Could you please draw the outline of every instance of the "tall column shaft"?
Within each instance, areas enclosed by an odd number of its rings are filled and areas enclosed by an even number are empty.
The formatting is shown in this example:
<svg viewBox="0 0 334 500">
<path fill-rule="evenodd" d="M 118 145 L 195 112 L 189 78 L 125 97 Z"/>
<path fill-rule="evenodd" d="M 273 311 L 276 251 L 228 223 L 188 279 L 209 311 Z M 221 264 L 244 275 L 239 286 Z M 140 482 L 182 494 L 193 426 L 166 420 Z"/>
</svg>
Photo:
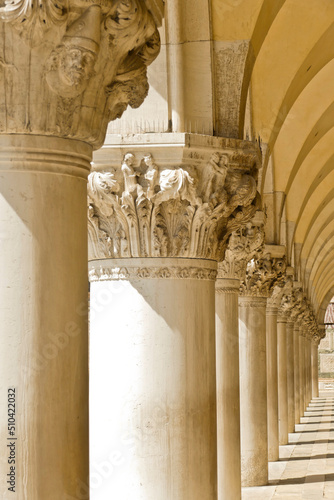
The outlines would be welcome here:
<svg viewBox="0 0 334 500">
<path fill-rule="evenodd" d="M 278 317 L 277 329 L 278 343 L 278 390 L 279 412 L 279 444 L 284 445 L 288 443 L 288 405 L 287 372 L 287 346 L 286 317 Z"/>
<path fill-rule="evenodd" d="M 293 323 L 288 321 L 287 324 L 287 385 L 288 407 L 288 432 L 293 434 L 295 423 L 295 401 L 294 378 L 294 327 Z"/>
<path fill-rule="evenodd" d="M 223 500 L 230 498 L 241 500 L 241 472 L 240 449 L 240 411 L 239 388 L 239 337 L 238 314 L 238 298 L 240 279 L 224 279 L 218 278 L 216 282 L 216 355 L 217 377 L 217 421 L 218 463 L 218 499 Z"/>
<path fill-rule="evenodd" d="M 240 352 L 240 397 L 241 429 L 241 452 L 242 486 L 263 485 L 268 483 L 268 450 L 267 427 L 267 393 L 266 370 L 266 298 L 243 296 L 239 298 L 239 330 Z"/>
<path fill-rule="evenodd" d="M 319 397 L 319 392 L 318 371 L 318 346 L 316 342 L 312 342 L 311 346 L 312 358 L 312 398 L 316 398 Z"/>
<path fill-rule="evenodd" d="M 20 500 L 41 499 L 53 500 L 79 498 L 81 484 L 88 490 L 88 357 L 87 308 L 87 224 L 86 220 L 87 178 L 90 167 L 91 149 L 87 144 L 76 141 L 38 136 L 0 135 L 0 234 L 1 244 L 0 319 L 3 331 L 0 342 L 0 385 L 1 459 L 0 490 L 2 499 L 7 500 L 17 495 Z M 8 477 L 11 468 L 8 463 L 9 449 L 6 444 L 11 443 L 15 457 L 15 495 L 9 490 Z M 15 396 L 15 415 L 10 419 L 14 426 L 8 427 L 7 395 Z M 80 498 L 89 498 L 83 494 Z"/>
<path fill-rule="evenodd" d="M 299 340 L 299 356 L 300 378 L 300 417 L 304 417 L 305 405 L 305 345 L 304 338 L 302 334 L 302 329 L 300 329 Z"/>
<path fill-rule="evenodd" d="M 120 500 L 190 500 L 217 499 L 216 367 L 215 350 L 215 288 L 216 262 L 207 260 L 168 258 L 99 259 L 90 263 L 91 297 L 98 312 L 91 317 L 90 352 L 90 383 L 92 390 L 90 401 L 91 437 L 91 465 L 92 479 L 100 480 L 100 487 L 91 486 L 91 500 L 105 500 L 106 496 Z M 102 462 L 110 472 L 101 477 Z M 110 381 L 110 389 L 106 394 L 106 381 Z"/>
<path fill-rule="evenodd" d="M 312 398 L 312 378 L 311 357 L 311 342 L 309 338 L 306 338 L 306 393 L 307 395 L 306 402 L 305 406 L 307 407 L 310 402 Z"/>
<path fill-rule="evenodd" d="M 295 420 L 295 424 L 299 424 L 301 415 L 300 408 L 300 361 L 299 335 L 299 326 L 295 322 L 293 331 L 294 341 L 294 388 Z"/>
<path fill-rule="evenodd" d="M 266 319 L 266 331 L 267 353 L 267 394 L 268 428 L 268 461 L 277 461 L 279 458 L 279 435 L 278 412 L 278 373 L 277 358 L 278 354 L 277 343 L 277 307 L 267 306 Z"/>
</svg>

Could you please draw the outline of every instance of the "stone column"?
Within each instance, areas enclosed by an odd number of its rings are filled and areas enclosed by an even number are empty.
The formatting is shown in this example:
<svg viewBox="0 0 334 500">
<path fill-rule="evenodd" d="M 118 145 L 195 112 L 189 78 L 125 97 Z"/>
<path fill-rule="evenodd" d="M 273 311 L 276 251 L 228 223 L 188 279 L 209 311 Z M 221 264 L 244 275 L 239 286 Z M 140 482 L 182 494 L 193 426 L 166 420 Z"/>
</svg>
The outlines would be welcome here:
<svg viewBox="0 0 334 500">
<path fill-rule="evenodd" d="M 312 341 L 311 347 L 312 351 L 312 398 L 316 398 L 319 397 L 319 393 L 318 372 L 318 341 L 317 339 Z"/>
<path fill-rule="evenodd" d="M 0 409 L 2 441 L 8 444 L 11 437 L 15 443 L 15 491 L 24 500 L 31 498 L 55 500 L 66 497 L 67 493 L 75 494 L 79 483 L 87 484 L 89 472 L 88 465 L 88 354 L 87 311 L 79 307 L 87 304 L 87 270 L 86 182 L 90 166 L 91 148 L 83 143 L 63 139 L 18 135 L 9 136 L 1 135 L 0 140 L 0 233 L 2 237 L 0 257 L 1 276 L 0 295 L 1 322 L 3 330 L 0 346 L 0 391 L 2 402 Z M 1 453 L 1 498 L 6 500 L 15 496 L 8 488 L 8 449 L 5 445 Z M 8 418 L 6 400 L 15 390 L 16 426 L 10 435 L 6 425 Z"/>
<path fill-rule="evenodd" d="M 305 405 L 305 348 L 304 335 L 303 337 L 304 332 L 304 328 L 302 327 L 300 328 L 299 337 L 299 359 L 300 381 L 300 417 L 304 417 Z"/>
<path fill-rule="evenodd" d="M 238 299 L 240 283 L 240 279 L 244 277 L 248 258 L 259 250 L 264 238 L 264 212 L 257 212 L 250 224 L 238 231 L 232 233 L 229 239 L 224 261 L 219 264 L 218 275 L 216 282 L 216 353 L 217 375 L 217 432 L 218 454 L 218 498 L 223 499 L 231 497 L 236 500 L 241 500 L 240 429 L 239 366 L 239 337 L 238 314 Z"/>
<path fill-rule="evenodd" d="M 115 118 L 109 108 L 121 100 L 115 86 L 116 74 L 122 73 L 123 82 L 132 78 L 132 98 L 141 92 L 140 85 L 146 81 L 146 66 L 158 53 L 159 43 L 153 46 L 152 35 L 157 32 L 152 16 L 142 2 L 140 11 L 128 13 L 127 22 L 120 27 L 114 20 L 122 6 L 91 5 L 71 0 L 67 2 L 17 2 L 0 5 L 0 50 L 1 56 L 0 103 L 0 229 L 1 248 L 0 319 L 2 327 L 0 373 L 0 403 L 1 443 L 11 443 L 16 458 L 11 470 L 8 461 L 8 447 L 2 446 L 0 456 L 0 497 L 5 500 L 12 498 L 14 490 L 20 500 L 37 499 L 59 500 L 86 499 L 89 495 L 88 424 L 87 239 L 87 181 L 93 149 L 102 146 L 109 120 Z M 8 427 L 8 409 L 6 403 L 10 394 L 12 403 L 15 394 L 15 416 L 10 417 L 12 425 Z M 9 490 L 7 481 L 10 470 L 15 477 L 13 490 Z M 123 96 L 125 107 L 130 103 L 130 96 Z"/>
<path fill-rule="evenodd" d="M 217 432 L 218 454 L 218 498 L 225 499 L 228 492 L 237 500 L 241 500 L 241 472 L 240 449 L 240 410 L 239 387 L 239 342 L 238 311 L 238 299 L 240 279 L 230 279 L 218 278 L 216 284 L 216 353 L 217 375 Z"/>
<path fill-rule="evenodd" d="M 242 486 L 256 486 L 268 484 L 268 449 L 267 426 L 267 398 L 266 375 L 266 297 L 250 297 L 244 296 L 239 298 L 239 327 L 240 349 L 240 385 L 241 407 L 241 452 Z"/>
<path fill-rule="evenodd" d="M 130 152 L 132 145 L 117 146 L 108 160 L 115 171 L 101 164 L 89 177 L 89 238 L 91 298 L 98 307 L 99 297 L 107 296 L 107 288 L 112 280 L 119 292 L 111 292 L 112 298 L 91 320 L 90 368 L 91 380 L 91 465 L 98 475 L 101 462 L 113 465 L 114 473 L 104 478 L 99 488 L 91 487 L 91 500 L 117 499 L 156 500 L 217 499 L 217 443 L 216 358 L 217 363 L 219 442 L 231 432 L 236 442 L 228 441 L 224 450 L 220 449 L 219 460 L 232 473 L 229 482 L 238 499 L 240 476 L 238 452 L 238 378 L 236 317 L 232 315 L 236 302 L 236 283 L 228 284 L 233 293 L 217 294 L 217 355 L 215 347 L 215 283 L 217 262 L 223 260 L 230 235 L 251 220 L 255 211 L 256 184 L 252 174 L 257 165 L 258 151 L 250 144 L 245 149 L 243 141 L 231 143 L 221 138 L 175 134 L 134 138 L 136 155 Z M 109 450 L 119 451 L 117 465 Z M 236 150 L 242 162 L 235 164 Z"/>
<path fill-rule="evenodd" d="M 279 315 L 278 318 L 277 328 L 278 348 L 278 384 L 279 428 L 279 444 L 284 445 L 288 443 L 288 396 L 287 389 L 288 391 L 287 376 L 287 335 L 286 328 L 287 318 L 283 315 Z"/>
<path fill-rule="evenodd" d="M 266 314 L 266 331 L 267 353 L 267 394 L 268 416 L 268 461 L 277 461 L 279 458 L 279 442 L 278 397 L 278 368 L 277 361 L 278 357 L 277 328 L 277 319 L 278 309 L 274 306 L 267 305 Z"/>
<path fill-rule="evenodd" d="M 271 295 L 275 283 L 282 278 L 285 267 L 283 259 L 275 258 L 266 257 L 261 259 L 254 259 L 248 263 L 245 280 L 241 283 L 241 295 L 239 299 L 239 328 L 240 350 L 240 385 L 241 417 L 241 450 L 242 486 L 257 486 L 267 484 L 268 478 L 268 445 L 267 422 L 267 370 L 266 347 L 266 298 Z"/>
<path fill-rule="evenodd" d="M 287 334 L 287 385 L 288 407 L 288 432 L 293 434 L 295 427 L 295 401 L 294 378 L 294 373 L 295 369 L 294 362 L 294 324 L 288 319 L 286 328 Z"/>
<path fill-rule="evenodd" d="M 300 367 L 299 344 L 299 324 L 295 322 L 293 327 L 294 347 L 294 394 L 295 400 L 294 398 L 295 412 L 295 424 L 299 424 L 301 416 L 300 409 L 300 388 L 301 384 L 300 371 Z"/>
<path fill-rule="evenodd" d="M 120 500 L 131 498 L 150 500 L 158 499 L 217 498 L 216 471 L 217 458 L 215 340 L 215 280 L 217 264 L 212 260 L 151 258 L 97 260 L 90 262 L 91 296 L 98 308 L 91 318 L 90 381 L 91 397 L 91 470 L 92 474 L 91 499 L 116 498 Z M 104 437 L 101 442 L 101 431 Z"/>
<path fill-rule="evenodd" d="M 306 376 L 307 394 L 306 407 L 308 406 L 312 398 L 312 377 L 311 350 L 311 340 L 309 336 L 310 335 L 310 333 L 306 339 L 306 367 L 307 365 Z"/>
</svg>

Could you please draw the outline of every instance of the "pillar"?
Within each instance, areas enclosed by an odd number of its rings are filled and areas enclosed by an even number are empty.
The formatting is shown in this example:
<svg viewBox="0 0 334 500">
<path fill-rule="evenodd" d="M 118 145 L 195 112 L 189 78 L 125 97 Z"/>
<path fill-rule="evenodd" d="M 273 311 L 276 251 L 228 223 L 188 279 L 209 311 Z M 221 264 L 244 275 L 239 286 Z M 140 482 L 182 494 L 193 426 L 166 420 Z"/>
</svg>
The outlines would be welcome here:
<svg viewBox="0 0 334 500">
<path fill-rule="evenodd" d="M 300 417 L 304 417 L 305 405 L 305 345 L 303 333 L 303 327 L 300 328 L 299 337 L 299 358 L 300 380 Z"/>
<path fill-rule="evenodd" d="M 288 443 L 288 399 L 287 368 L 287 335 L 286 326 L 287 320 L 285 316 L 281 315 L 278 318 L 277 326 L 278 348 L 278 395 L 279 417 L 279 445 L 285 445 Z"/>
<path fill-rule="evenodd" d="M 116 29 L 108 11 L 103 12 L 103 29 L 101 6 L 70 1 L 66 5 L 43 2 L 0 7 L 1 88 L 0 93 L 0 228 L 1 249 L 0 320 L 3 331 L 0 343 L 0 413 L 2 450 L 0 454 L 0 498 L 7 500 L 15 496 L 21 500 L 36 499 L 61 500 L 87 499 L 89 495 L 88 419 L 87 236 L 87 181 L 93 149 L 100 147 L 104 140 L 108 121 L 114 119 L 111 108 L 120 101 L 119 87 L 115 89 L 115 79 L 121 64 L 123 81 L 131 70 L 133 89 L 140 102 L 140 84 L 147 82 L 146 67 L 159 52 L 159 42 L 152 46 L 152 33 L 157 34 L 155 22 L 145 6 L 138 12 L 129 13 L 126 23 Z M 153 51 L 146 61 L 131 55 L 131 62 L 125 58 L 133 48 L 145 51 L 148 42 Z M 7 400 L 12 404 L 15 395 L 15 415 L 8 416 Z M 16 458 L 10 470 L 7 442 Z M 132 98 L 124 93 L 120 115 Z M 10 471 L 15 477 L 13 490 L 9 490 L 8 477 Z M 128 40 L 120 48 L 117 38 Z M 117 15 L 118 6 L 112 15 Z"/>
<path fill-rule="evenodd" d="M 91 275 L 91 295 L 102 310 L 91 318 L 90 386 L 91 390 L 91 464 L 92 478 L 99 475 L 103 463 L 115 470 L 105 477 L 100 488 L 91 487 L 91 499 L 105 499 L 107 491 L 110 497 L 122 500 L 133 498 L 145 500 L 217 498 L 216 481 L 217 449 L 216 414 L 215 315 L 215 262 L 195 259 L 148 259 L 96 260 L 90 263 Z M 111 396 L 106 398 L 106 380 Z M 116 280 L 115 292 L 110 286 Z"/>
<path fill-rule="evenodd" d="M 241 452 L 242 486 L 256 486 L 268 484 L 268 449 L 267 426 L 267 403 L 266 360 L 266 297 L 257 297 L 241 296 L 239 300 L 239 328 L 240 350 L 240 388 L 241 432 Z"/>
<path fill-rule="evenodd" d="M 316 398 L 319 397 L 319 393 L 318 374 L 318 345 L 317 341 L 313 341 L 311 344 L 311 349 L 312 377 L 312 398 Z"/>
<path fill-rule="evenodd" d="M 295 402 L 294 379 L 294 368 L 295 370 L 294 361 L 294 324 L 289 320 L 286 327 L 287 337 L 287 386 L 288 408 L 288 432 L 293 434 L 295 423 Z"/>
<path fill-rule="evenodd" d="M 224 500 L 229 496 L 236 500 L 241 500 L 241 473 L 240 450 L 240 410 L 239 387 L 239 340 L 238 311 L 238 296 L 240 283 L 239 279 L 218 278 L 216 282 L 216 355 L 217 377 L 217 432 L 218 454 L 218 498 Z"/>
<path fill-rule="evenodd" d="M 87 304 L 87 272 L 86 183 L 90 167 L 91 149 L 87 144 L 65 139 L 18 135 L 8 136 L 0 135 L 0 233 L 2 237 L 0 257 L 1 278 L 0 291 L 0 310 L 3 332 L 0 349 L 0 392 L 1 396 L 0 417 L 2 424 L 1 436 L 4 443 L 15 442 L 15 490 L 21 499 L 35 498 L 55 500 L 70 494 L 74 495 L 79 482 L 88 483 L 88 352 L 87 311 L 79 307 Z M 1 497 L 7 500 L 13 496 L 6 483 L 9 474 L 8 449 L 4 446 L 1 453 Z M 8 409 L 5 403 L 11 393 L 15 395 L 15 429 L 7 429 Z"/>
<path fill-rule="evenodd" d="M 217 262 L 224 259 L 231 231 L 229 223 L 236 232 L 252 211 L 256 212 L 254 179 L 251 175 L 256 151 L 249 143 L 245 149 L 242 141 L 232 142 L 221 138 L 171 133 L 164 137 L 166 147 L 161 147 L 161 135 L 148 134 L 144 136 L 124 138 L 124 143 L 108 151 L 107 165 L 102 163 L 89 175 L 88 192 L 88 220 L 91 299 L 95 305 L 95 312 L 91 320 L 90 359 L 91 468 L 99 488 L 91 484 L 91 500 L 103 500 L 107 498 L 146 500 L 188 500 L 217 499 L 217 416 L 220 449 L 219 454 L 219 475 L 227 479 L 237 498 L 240 493 L 240 450 L 238 444 L 238 381 L 236 317 L 232 315 L 237 291 L 234 285 L 230 296 L 217 297 L 217 337 L 215 329 L 215 285 Z M 238 179 L 248 194 L 244 199 L 234 195 L 240 189 Z M 242 159 L 239 165 L 234 164 L 236 145 Z M 101 463 L 105 464 L 104 470 L 112 471 L 101 478 Z M 112 281 L 113 285 L 109 302 L 107 286 Z M 225 444 L 221 442 L 230 432 L 234 433 Z M 108 302 L 101 308 L 102 298 Z M 228 478 L 225 466 L 232 475 Z"/>
<path fill-rule="evenodd" d="M 294 344 L 294 388 L 295 420 L 295 424 L 299 424 L 301 416 L 300 405 L 300 391 L 301 391 L 300 387 L 301 383 L 300 376 L 300 358 L 299 335 L 299 325 L 295 321 L 293 330 Z"/>
<path fill-rule="evenodd" d="M 278 412 L 278 373 L 277 358 L 278 354 L 277 333 L 277 307 L 267 305 L 266 314 L 266 332 L 267 354 L 267 395 L 268 417 L 268 461 L 277 461 L 279 458 L 279 435 Z"/>
<path fill-rule="evenodd" d="M 305 403 L 306 409 L 312 398 L 312 377 L 311 356 L 311 341 L 309 337 L 309 336 L 305 338 L 306 342 L 306 405 Z"/>
<path fill-rule="evenodd" d="M 238 313 L 238 299 L 240 282 L 245 276 L 247 259 L 258 251 L 264 237 L 263 226 L 265 218 L 263 212 L 257 211 L 250 224 L 232 233 L 229 239 L 224 259 L 218 266 L 218 276 L 216 282 L 216 354 L 217 376 L 217 427 L 218 459 L 218 499 L 223 500 L 227 498 L 241 500 L 241 472 L 240 449 L 240 408 L 239 385 L 239 336 Z"/>
</svg>

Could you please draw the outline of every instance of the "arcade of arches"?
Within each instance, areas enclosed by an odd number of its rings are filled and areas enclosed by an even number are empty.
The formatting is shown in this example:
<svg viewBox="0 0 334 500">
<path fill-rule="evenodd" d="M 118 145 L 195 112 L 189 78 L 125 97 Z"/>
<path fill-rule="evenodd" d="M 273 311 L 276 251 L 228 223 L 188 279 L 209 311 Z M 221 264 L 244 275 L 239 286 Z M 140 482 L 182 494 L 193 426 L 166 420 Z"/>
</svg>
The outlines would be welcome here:
<svg viewBox="0 0 334 500">
<path fill-rule="evenodd" d="M 334 292 L 334 7 L 332 0 L 91 0 L 0 0 L 0 318 L 1 322 L 0 357 L 1 499 L 33 500 L 241 500 L 242 487 L 268 485 L 268 463 L 278 461 L 280 448 L 299 424 L 311 400 L 318 397 L 318 344 L 325 335 L 325 312 Z M 90 294 L 90 332 L 88 337 L 88 278 Z"/>
</svg>

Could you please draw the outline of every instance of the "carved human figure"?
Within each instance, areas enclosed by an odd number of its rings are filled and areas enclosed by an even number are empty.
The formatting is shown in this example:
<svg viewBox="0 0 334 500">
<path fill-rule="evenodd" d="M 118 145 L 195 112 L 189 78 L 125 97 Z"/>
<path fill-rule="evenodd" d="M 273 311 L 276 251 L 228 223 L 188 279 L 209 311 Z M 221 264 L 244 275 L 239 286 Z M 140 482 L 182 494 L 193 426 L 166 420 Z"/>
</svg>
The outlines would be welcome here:
<svg viewBox="0 0 334 500">
<path fill-rule="evenodd" d="M 227 195 L 226 191 L 224 187 L 227 174 L 227 159 L 226 155 L 221 155 L 217 152 L 212 154 L 209 163 L 208 161 L 208 166 L 211 170 L 209 179 L 208 180 L 204 195 L 204 200 L 208 201 L 213 208 L 219 204 L 227 202 Z"/>
<path fill-rule="evenodd" d="M 100 34 L 101 10 L 99 6 L 95 5 L 89 8 L 72 24 L 63 37 L 62 42 L 51 54 L 46 64 L 46 79 L 48 84 L 52 91 L 64 97 L 76 97 L 82 93 L 86 88 L 90 79 L 94 74 L 94 67 L 99 50 L 100 42 Z"/>
<path fill-rule="evenodd" d="M 137 193 L 137 189 L 138 185 L 137 180 L 138 174 L 134 170 L 133 166 L 135 158 L 132 153 L 126 153 L 124 156 L 121 168 L 123 174 L 124 180 L 124 193 L 136 195 Z"/>
<path fill-rule="evenodd" d="M 148 184 L 146 191 L 146 196 L 150 199 L 154 196 L 155 192 L 155 187 L 157 183 L 158 177 L 158 169 L 155 163 L 151 154 L 146 154 L 143 158 L 145 165 L 148 167 L 145 174 L 144 173 L 144 177 Z"/>
</svg>

